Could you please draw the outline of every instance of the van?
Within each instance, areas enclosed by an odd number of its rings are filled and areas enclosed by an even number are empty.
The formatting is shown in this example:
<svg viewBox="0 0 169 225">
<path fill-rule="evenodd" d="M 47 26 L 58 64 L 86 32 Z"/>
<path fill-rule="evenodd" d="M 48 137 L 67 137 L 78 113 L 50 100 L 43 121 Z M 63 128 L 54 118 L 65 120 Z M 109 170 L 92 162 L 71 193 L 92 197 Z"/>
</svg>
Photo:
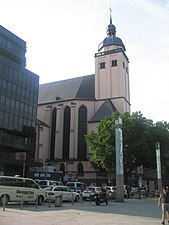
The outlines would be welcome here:
<svg viewBox="0 0 169 225">
<path fill-rule="evenodd" d="M 33 180 L 28 178 L 19 177 L 7 176 L 0 176 L 0 203 L 2 206 L 5 200 L 5 204 L 8 204 L 8 202 L 19 202 L 23 199 L 24 202 L 34 202 L 38 201 L 38 203 L 39 205 L 46 200 L 45 195 L 45 191 L 39 187 L 37 183 Z"/>
<path fill-rule="evenodd" d="M 63 183 L 59 181 L 47 180 L 40 180 L 37 182 L 38 184 L 41 188 L 45 188 L 49 186 L 63 186 Z"/>
<path fill-rule="evenodd" d="M 67 186 L 73 191 L 75 191 L 79 193 L 81 190 L 82 185 L 84 190 L 86 188 L 86 184 L 82 182 L 78 181 L 76 182 L 67 182 L 66 185 Z"/>
</svg>

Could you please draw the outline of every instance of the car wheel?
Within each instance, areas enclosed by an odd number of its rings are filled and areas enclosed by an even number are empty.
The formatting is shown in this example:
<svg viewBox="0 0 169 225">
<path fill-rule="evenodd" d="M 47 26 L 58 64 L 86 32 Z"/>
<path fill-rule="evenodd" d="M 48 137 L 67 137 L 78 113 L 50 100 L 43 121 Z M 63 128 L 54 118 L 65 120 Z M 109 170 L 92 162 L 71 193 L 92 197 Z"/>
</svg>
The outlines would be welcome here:
<svg viewBox="0 0 169 225">
<path fill-rule="evenodd" d="M 7 195 L 2 195 L 0 199 L 0 204 L 3 205 L 4 203 L 5 200 L 5 205 L 7 205 L 9 201 L 9 196 Z"/>
<path fill-rule="evenodd" d="M 78 202 L 80 198 L 78 194 L 75 198 L 75 202 Z"/>
</svg>

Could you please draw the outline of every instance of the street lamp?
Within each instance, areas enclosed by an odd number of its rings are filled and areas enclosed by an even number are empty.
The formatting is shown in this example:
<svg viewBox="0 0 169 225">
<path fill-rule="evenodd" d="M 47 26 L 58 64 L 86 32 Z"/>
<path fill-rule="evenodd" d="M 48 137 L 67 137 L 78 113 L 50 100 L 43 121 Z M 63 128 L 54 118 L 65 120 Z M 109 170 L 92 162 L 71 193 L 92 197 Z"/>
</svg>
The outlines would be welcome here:
<svg viewBox="0 0 169 225">
<path fill-rule="evenodd" d="M 161 164 L 160 149 L 160 143 L 158 142 L 156 142 L 156 156 L 157 170 L 157 177 L 158 187 L 158 191 L 161 191 L 162 190 L 162 186 L 161 171 Z"/>
<path fill-rule="evenodd" d="M 116 159 L 116 196 L 117 202 L 124 202 L 124 176 L 123 159 L 123 145 L 122 128 L 121 130 L 120 125 L 122 124 L 122 120 L 123 119 L 119 118 L 115 121 L 116 127 L 115 131 L 115 135 Z"/>
</svg>

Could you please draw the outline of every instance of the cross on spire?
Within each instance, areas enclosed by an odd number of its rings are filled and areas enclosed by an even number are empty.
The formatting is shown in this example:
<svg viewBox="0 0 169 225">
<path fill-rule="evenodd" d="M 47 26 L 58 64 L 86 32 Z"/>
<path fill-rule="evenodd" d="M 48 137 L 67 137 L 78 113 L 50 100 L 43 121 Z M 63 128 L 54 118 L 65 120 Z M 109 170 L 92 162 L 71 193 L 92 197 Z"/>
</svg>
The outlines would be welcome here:
<svg viewBox="0 0 169 225">
<path fill-rule="evenodd" d="M 112 24 L 112 12 L 111 3 L 109 8 L 110 12 L 110 24 Z"/>
</svg>

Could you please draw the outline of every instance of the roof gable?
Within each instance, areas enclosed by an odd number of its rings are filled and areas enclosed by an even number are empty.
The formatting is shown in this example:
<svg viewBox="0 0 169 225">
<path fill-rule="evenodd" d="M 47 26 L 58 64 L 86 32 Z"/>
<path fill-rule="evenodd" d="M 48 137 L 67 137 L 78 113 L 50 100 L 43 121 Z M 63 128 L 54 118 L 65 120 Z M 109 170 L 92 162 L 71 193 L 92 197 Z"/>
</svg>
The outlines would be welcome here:
<svg viewBox="0 0 169 225">
<path fill-rule="evenodd" d="M 107 116 L 111 116 L 112 112 L 113 112 L 117 111 L 115 107 L 111 101 L 110 99 L 106 99 L 104 102 L 93 116 L 90 120 L 89 122 L 91 123 L 95 123 L 98 122 L 103 119 Z"/>
</svg>

